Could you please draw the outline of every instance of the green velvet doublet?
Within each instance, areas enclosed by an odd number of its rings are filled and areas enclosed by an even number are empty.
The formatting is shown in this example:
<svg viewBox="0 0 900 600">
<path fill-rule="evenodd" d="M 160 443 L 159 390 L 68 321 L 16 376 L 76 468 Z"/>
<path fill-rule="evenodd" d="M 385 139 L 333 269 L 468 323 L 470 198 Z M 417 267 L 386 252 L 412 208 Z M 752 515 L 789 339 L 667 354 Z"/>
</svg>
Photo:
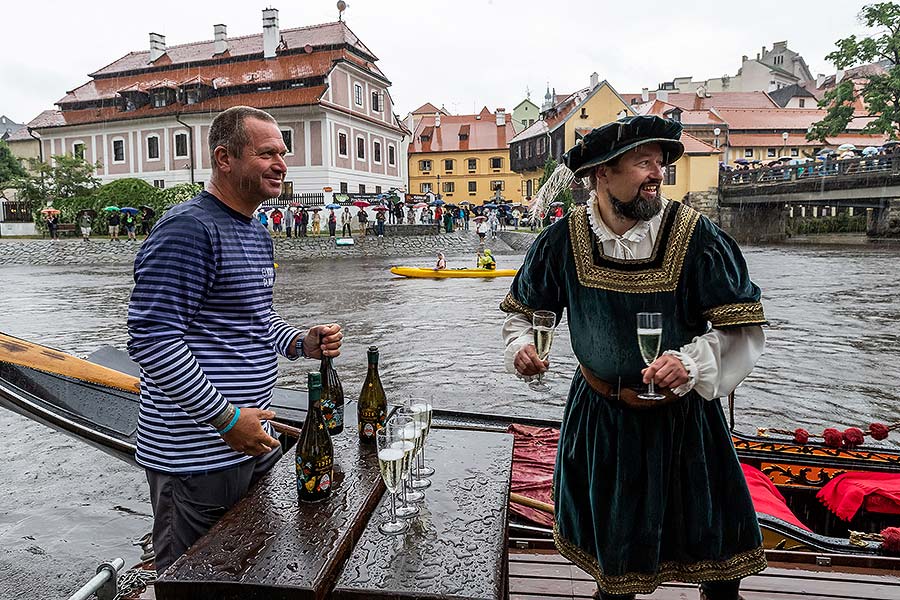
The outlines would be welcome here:
<svg viewBox="0 0 900 600">
<path fill-rule="evenodd" d="M 761 531 L 720 404 L 690 392 L 678 401 L 650 410 L 634 410 L 596 393 L 576 369 L 564 414 L 554 480 L 556 515 L 554 535 L 558 551 L 596 578 L 599 588 L 610 594 L 650 593 L 664 581 L 699 582 L 736 579 L 765 569 Z M 637 343 L 636 315 L 639 311 L 663 313 L 662 351 L 679 348 L 713 328 L 765 324 L 759 289 L 750 279 L 737 244 L 707 219 L 679 202 L 668 202 L 651 256 L 640 260 L 618 260 L 602 255 L 599 241 L 590 228 L 586 207 L 579 207 L 540 234 L 527 255 L 500 309 L 529 316 L 538 309 L 567 315 L 572 345 L 579 362 L 607 382 L 639 386 L 644 365 Z"/>
</svg>

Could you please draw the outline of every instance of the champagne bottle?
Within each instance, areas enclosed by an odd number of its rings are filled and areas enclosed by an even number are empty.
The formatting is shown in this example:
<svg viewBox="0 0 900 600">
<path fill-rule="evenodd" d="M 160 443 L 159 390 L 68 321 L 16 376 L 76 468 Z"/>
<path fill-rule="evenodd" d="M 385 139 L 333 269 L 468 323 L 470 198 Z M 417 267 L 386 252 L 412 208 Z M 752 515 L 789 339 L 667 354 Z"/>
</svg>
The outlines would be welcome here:
<svg viewBox="0 0 900 600">
<path fill-rule="evenodd" d="M 296 473 L 299 501 L 317 501 L 326 497 L 330 494 L 333 478 L 333 446 L 321 409 L 320 402 L 322 390 L 320 373 L 312 372 L 308 374 L 308 409 L 305 421 L 296 446 Z"/>
<path fill-rule="evenodd" d="M 361 442 L 374 444 L 376 440 L 376 431 L 384 427 L 387 410 L 386 398 L 378 371 L 379 351 L 375 345 L 368 348 L 368 372 L 359 397 L 358 408 L 358 418 L 359 434 Z"/>
<path fill-rule="evenodd" d="M 344 421 L 344 395 L 341 382 L 333 365 L 333 358 L 323 355 L 320 367 L 320 371 L 323 387 L 321 401 L 322 412 L 327 426 L 328 432 L 332 435 L 337 435 L 343 431 Z"/>
</svg>

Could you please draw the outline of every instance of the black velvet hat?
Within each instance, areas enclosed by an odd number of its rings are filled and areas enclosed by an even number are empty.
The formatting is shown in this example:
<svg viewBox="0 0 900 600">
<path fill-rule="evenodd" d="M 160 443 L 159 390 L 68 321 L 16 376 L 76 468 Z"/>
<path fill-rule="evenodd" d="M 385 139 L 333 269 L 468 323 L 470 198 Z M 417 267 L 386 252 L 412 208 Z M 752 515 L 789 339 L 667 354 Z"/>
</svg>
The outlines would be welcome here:
<svg viewBox="0 0 900 600">
<path fill-rule="evenodd" d="M 574 173 L 576 177 L 586 177 L 592 168 L 607 162 L 638 146 L 649 143 L 658 143 L 663 151 L 663 161 L 666 166 L 677 161 L 684 154 L 684 146 L 679 140 L 683 126 L 678 122 L 651 115 L 626 117 L 596 128 L 589 133 L 563 156 L 563 161 Z"/>
</svg>

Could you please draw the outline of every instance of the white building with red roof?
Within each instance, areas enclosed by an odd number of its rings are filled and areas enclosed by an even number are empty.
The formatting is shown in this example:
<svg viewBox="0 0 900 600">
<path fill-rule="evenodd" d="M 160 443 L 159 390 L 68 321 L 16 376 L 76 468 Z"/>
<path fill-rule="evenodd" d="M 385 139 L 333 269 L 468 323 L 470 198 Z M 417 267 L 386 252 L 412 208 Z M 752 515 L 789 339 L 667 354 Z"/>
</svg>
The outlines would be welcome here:
<svg viewBox="0 0 900 600">
<path fill-rule="evenodd" d="M 405 186 L 405 129 L 394 114 L 389 88 L 392 84 L 378 66 L 375 54 L 342 22 L 280 30 L 277 9 L 264 9 L 262 33 L 228 39 L 226 25 L 214 25 L 214 40 L 167 46 L 163 35 L 150 33 L 150 50 L 131 52 L 89 75 L 91 79 L 56 102 L 59 110 L 45 111 L 27 125 L 41 136 L 41 154 L 44 159 L 63 154 L 78 155 L 97 165 L 96 174 L 103 182 L 124 177 L 141 178 L 160 187 L 191 181 L 206 183 L 211 174 L 207 134 L 212 119 L 222 110 L 242 104 L 266 110 L 278 119 L 288 150 L 284 198 L 301 193 L 322 193 L 323 189 L 354 193 L 377 193 Z"/>
</svg>

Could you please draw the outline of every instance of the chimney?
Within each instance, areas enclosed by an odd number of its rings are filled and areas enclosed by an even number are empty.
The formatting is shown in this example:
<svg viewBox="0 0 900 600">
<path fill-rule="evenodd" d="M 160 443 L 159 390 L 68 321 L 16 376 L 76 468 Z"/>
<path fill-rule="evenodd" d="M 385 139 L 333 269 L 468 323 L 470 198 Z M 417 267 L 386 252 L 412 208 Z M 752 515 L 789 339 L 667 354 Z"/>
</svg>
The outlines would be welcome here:
<svg viewBox="0 0 900 600">
<path fill-rule="evenodd" d="M 440 112 L 436 112 L 434 115 L 434 126 L 436 127 L 440 127 L 441 125 L 441 116 Z"/>
<path fill-rule="evenodd" d="M 149 62 L 152 63 L 154 62 L 166 53 L 165 36 L 163 35 L 151 32 L 149 35 L 150 43 L 150 51 Z"/>
<path fill-rule="evenodd" d="M 263 18 L 263 36 L 264 58 L 276 58 L 276 50 L 280 42 L 280 37 L 278 15 L 278 10 L 274 8 L 270 8 L 262 10 Z"/>
<path fill-rule="evenodd" d="M 505 108 L 496 108 L 496 125 L 499 127 L 503 127 L 506 125 L 506 121 Z"/>
<path fill-rule="evenodd" d="M 642 102 L 648 102 L 649 100 L 649 88 L 644 87 L 641 91 L 641 98 Z"/>
<path fill-rule="evenodd" d="M 835 75 L 835 85 L 839 84 L 843 79 L 845 75 L 845 71 L 842 69 L 838 69 Z"/>
<path fill-rule="evenodd" d="M 742 55 L 742 64 L 747 62 L 748 60 L 748 56 L 746 55 Z"/>
<path fill-rule="evenodd" d="M 592 89 L 596 88 L 599 84 L 599 77 L 597 72 L 593 72 L 590 76 L 590 89 Z"/>
<path fill-rule="evenodd" d="M 214 53 L 216 55 L 225 53 L 228 49 L 227 36 L 227 27 L 223 24 L 216 24 L 214 27 Z"/>
<path fill-rule="evenodd" d="M 656 99 L 663 102 L 668 102 L 668 91 L 664 90 L 657 90 L 656 93 Z"/>
<path fill-rule="evenodd" d="M 827 76 L 823 74 L 817 74 L 816 77 L 816 89 L 821 88 Z"/>
</svg>

